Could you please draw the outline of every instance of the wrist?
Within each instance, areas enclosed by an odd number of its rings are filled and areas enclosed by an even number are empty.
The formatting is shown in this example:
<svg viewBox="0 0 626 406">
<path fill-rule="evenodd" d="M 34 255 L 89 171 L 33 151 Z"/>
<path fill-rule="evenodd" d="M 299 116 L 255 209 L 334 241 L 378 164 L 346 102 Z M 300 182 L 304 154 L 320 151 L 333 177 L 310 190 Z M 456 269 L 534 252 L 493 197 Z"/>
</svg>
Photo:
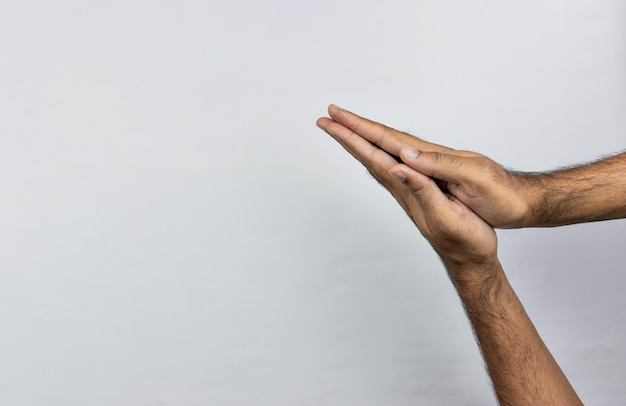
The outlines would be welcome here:
<svg viewBox="0 0 626 406">
<path fill-rule="evenodd" d="M 545 203 L 547 198 L 547 193 L 549 186 L 546 174 L 526 173 L 522 173 L 510 172 L 517 192 L 524 204 L 524 208 L 523 213 L 516 224 L 512 228 L 520 228 L 537 226 L 541 224 L 542 220 L 539 215 L 541 208 Z"/>
<path fill-rule="evenodd" d="M 503 270 L 496 255 L 486 259 L 480 262 L 463 262 L 442 258 L 444 265 L 453 284 L 459 289 L 470 289 L 491 283 L 498 275 Z"/>
<path fill-rule="evenodd" d="M 463 302 L 465 307 L 469 309 L 475 305 L 487 306 L 490 304 L 499 302 L 503 293 L 503 288 L 507 283 L 505 274 L 499 261 L 496 257 L 493 263 L 486 263 L 481 267 L 472 266 L 470 267 L 453 266 L 447 267 L 449 277 Z"/>
</svg>

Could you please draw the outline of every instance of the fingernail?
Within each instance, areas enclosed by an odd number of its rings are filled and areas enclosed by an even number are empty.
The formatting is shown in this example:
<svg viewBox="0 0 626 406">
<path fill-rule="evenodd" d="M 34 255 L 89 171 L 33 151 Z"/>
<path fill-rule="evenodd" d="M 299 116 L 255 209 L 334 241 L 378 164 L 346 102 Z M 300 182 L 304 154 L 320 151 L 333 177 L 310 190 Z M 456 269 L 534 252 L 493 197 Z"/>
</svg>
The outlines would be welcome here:
<svg viewBox="0 0 626 406">
<path fill-rule="evenodd" d="M 392 172 L 389 173 L 400 181 L 403 182 L 404 182 L 406 178 L 405 174 L 403 172 L 399 171 L 394 171 Z"/>
<path fill-rule="evenodd" d="M 342 109 L 341 108 L 333 104 L 332 103 L 329 107 L 330 110 L 334 112 L 338 112 Z"/>
<path fill-rule="evenodd" d="M 404 154 L 406 158 L 411 159 L 416 159 L 418 156 L 420 152 L 420 151 L 415 148 L 406 146 L 404 146 L 403 149 Z"/>
</svg>

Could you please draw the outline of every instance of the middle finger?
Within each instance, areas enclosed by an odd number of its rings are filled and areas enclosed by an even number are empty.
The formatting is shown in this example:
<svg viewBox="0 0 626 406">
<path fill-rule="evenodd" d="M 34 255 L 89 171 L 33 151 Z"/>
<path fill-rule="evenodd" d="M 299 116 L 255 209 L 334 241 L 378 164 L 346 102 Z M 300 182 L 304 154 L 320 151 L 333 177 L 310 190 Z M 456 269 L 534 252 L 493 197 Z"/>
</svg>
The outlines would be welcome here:
<svg viewBox="0 0 626 406">
<path fill-rule="evenodd" d="M 400 150 L 403 145 L 410 145 L 420 150 L 429 151 L 450 151 L 450 148 L 423 140 L 414 136 L 396 130 L 374 121 L 362 117 L 333 105 L 328 108 L 329 114 L 334 121 L 338 122 L 367 140 L 395 156 L 399 156 Z"/>
</svg>

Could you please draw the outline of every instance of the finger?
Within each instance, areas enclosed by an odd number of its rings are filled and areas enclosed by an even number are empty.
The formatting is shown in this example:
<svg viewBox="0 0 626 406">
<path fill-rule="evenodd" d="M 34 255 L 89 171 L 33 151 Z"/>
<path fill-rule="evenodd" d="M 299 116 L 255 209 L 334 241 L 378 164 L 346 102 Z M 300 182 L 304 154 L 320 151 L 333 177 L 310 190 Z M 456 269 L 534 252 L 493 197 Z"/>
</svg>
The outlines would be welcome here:
<svg viewBox="0 0 626 406">
<path fill-rule="evenodd" d="M 428 142 L 408 134 L 396 130 L 371 120 L 362 117 L 333 105 L 329 105 L 328 112 L 333 120 L 342 124 L 359 135 L 393 155 L 398 156 L 402 145 L 410 145 L 421 150 L 434 151 L 446 151 L 451 149 L 441 145 Z"/>
<path fill-rule="evenodd" d="M 438 151 L 434 152 L 426 151 L 420 151 L 412 147 L 405 146 L 401 150 L 399 156 L 406 165 L 429 177 L 452 183 L 463 183 L 472 179 L 479 180 L 483 174 L 481 172 L 481 166 L 477 164 L 474 157 L 456 155 Z"/>
<path fill-rule="evenodd" d="M 421 210 L 423 217 L 431 217 L 436 218 L 444 209 L 450 205 L 450 200 L 441 190 L 434 180 L 415 170 L 403 164 L 398 164 L 389 169 L 389 173 L 402 182 L 414 197 Z"/>
<path fill-rule="evenodd" d="M 412 218 L 410 210 L 406 203 L 409 193 L 403 185 L 396 178 L 389 174 L 388 169 L 397 164 L 396 159 L 360 136 L 338 123 L 328 118 L 321 118 L 316 121 L 318 126 L 334 138 L 353 156 L 363 164 L 372 176 L 392 194 L 408 215 Z"/>
<path fill-rule="evenodd" d="M 317 122 L 318 126 L 338 141 L 345 149 L 365 166 L 376 177 L 380 176 L 383 179 L 391 179 L 388 173 L 389 168 L 398 163 L 393 157 L 356 133 L 341 124 L 334 121 L 328 118 L 320 118 Z"/>
</svg>

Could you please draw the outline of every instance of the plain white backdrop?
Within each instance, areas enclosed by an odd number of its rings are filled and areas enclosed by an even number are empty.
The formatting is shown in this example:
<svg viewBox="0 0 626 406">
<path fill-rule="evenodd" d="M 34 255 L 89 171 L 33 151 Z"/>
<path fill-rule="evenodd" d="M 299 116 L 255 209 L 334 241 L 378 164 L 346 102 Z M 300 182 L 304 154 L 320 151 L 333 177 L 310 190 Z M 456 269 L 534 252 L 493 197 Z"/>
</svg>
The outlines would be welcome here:
<svg viewBox="0 0 626 406">
<path fill-rule="evenodd" d="M 331 102 L 395 127 L 454 148 L 477 150 L 517 170 L 548 170 L 623 150 L 626 130 L 626 4 L 621 1 L 316 1 L 0 1 L 0 403 L 10 405 L 480 405 L 496 403 L 463 310 L 435 255 L 390 196 L 356 162 L 314 124 Z M 616 221 L 551 229 L 499 231 L 501 262 L 544 339 L 586 404 L 611 405 L 626 403 L 625 221 Z"/>
</svg>

